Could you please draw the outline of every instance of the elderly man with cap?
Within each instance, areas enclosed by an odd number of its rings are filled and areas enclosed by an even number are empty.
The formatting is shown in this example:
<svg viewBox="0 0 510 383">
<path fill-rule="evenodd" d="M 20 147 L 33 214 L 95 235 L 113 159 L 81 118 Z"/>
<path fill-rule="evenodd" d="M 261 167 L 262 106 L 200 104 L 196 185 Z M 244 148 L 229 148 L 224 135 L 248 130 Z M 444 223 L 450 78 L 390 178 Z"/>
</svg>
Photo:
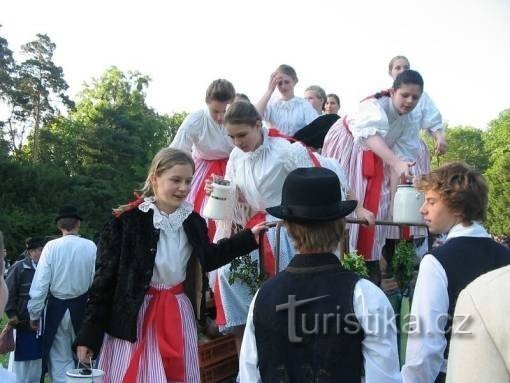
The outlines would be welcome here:
<svg viewBox="0 0 510 383">
<path fill-rule="evenodd" d="M 356 201 L 342 201 L 339 181 L 334 172 L 324 168 L 299 168 L 289 174 L 283 185 L 281 205 L 267 209 L 268 213 L 284 220 L 284 225 L 292 238 L 298 254 L 292 260 L 285 270 L 263 284 L 251 303 L 240 355 L 240 382 L 361 382 L 364 370 L 365 382 L 400 382 L 400 378 L 396 330 L 391 305 L 382 291 L 372 283 L 343 268 L 335 253 L 344 230 L 344 218 L 356 208 Z"/>
<path fill-rule="evenodd" d="M 30 291 L 30 298 L 28 306 L 31 322 L 33 328 L 42 330 L 42 378 L 48 370 L 52 383 L 64 383 L 66 379 L 66 371 L 74 368 L 73 352 L 71 346 L 84 318 L 87 293 L 92 282 L 95 268 L 96 246 L 92 241 L 79 237 L 81 218 L 76 207 L 66 206 L 59 210 L 56 220 L 56 225 L 62 233 L 62 237 L 47 242 L 43 250 Z M 42 320 L 43 326 L 39 326 Z"/>
<path fill-rule="evenodd" d="M 11 354 L 9 362 L 9 370 L 13 371 L 20 382 L 35 383 L 39 382 L 41 371 L 41 339 L 31 327 L 29 314 L 27 309 L 27 305 L 29 298 L 29 292 L 37 265 L 39 261 L 45 242 L 44 237 L 31 237 L 26 240 L 25 258 L 16 262 L 9 270 L 6 280 L 9 291 L 9 298 L 5 310 L 9 320 L 9 325 L 15 327 L 16 331 L 16 345 L 15 352 Z"/>
</svg>

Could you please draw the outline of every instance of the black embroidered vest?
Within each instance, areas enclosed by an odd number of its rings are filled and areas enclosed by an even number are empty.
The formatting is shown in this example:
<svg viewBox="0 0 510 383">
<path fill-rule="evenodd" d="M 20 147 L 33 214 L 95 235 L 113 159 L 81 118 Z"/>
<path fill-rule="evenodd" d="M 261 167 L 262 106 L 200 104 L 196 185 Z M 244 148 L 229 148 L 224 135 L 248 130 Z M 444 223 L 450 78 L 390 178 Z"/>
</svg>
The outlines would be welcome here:
<svg viewBox="0 0 510 383">
<path fill-rule="evenodd" d="M 360 382 L 362 367 L 361 343 L 364 337 L 364 333 L 354 313 L 353 302 L 353 291 L 359 276 L 342 268 L 336 256 L 332 254 L 296 255 L 285 271 L 265 283 L 258 292 L 254 307 L 254 323 L 260 373 L 263 382 L 312 382 L 316 383 L 333 382 Z"/>
</svg>

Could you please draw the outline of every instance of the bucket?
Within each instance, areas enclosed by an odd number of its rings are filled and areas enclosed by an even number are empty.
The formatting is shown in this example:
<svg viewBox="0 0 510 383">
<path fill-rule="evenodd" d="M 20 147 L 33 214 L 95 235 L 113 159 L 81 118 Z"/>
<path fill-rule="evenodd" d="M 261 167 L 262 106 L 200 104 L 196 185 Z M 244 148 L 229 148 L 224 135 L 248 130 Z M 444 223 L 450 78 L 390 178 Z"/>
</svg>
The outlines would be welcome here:
<svg viewBox="0 0 510 383">
<path fill-rule="evenodd" d="M 66 379 L 67 383 L 103 383 L 104 371 L 99 369 L 81 368 L 77 368 L 66 372 Z"/>
<path fill-rule="evenodd" d="M 424 219 L 420 212 L 420 209 L 424 202 L 424 197 L 423 193 L 414 188 L 413 185 L 407 184 L 402 184 L 397 186 L 397 190 L 394 198 L 393 215 L 393 221 L 396 223 L 405 223 L 424 224 Z"/>
<path fill-rule="evenodd" d="M 221 220 L 228 219 L 231 217 L 233 209 L 233 189 L 228 180 L 215 180 L 212 184 L 212 191 L 207 201 L 203 211 L 203 215 L 208 218 Z"/>
</svg>

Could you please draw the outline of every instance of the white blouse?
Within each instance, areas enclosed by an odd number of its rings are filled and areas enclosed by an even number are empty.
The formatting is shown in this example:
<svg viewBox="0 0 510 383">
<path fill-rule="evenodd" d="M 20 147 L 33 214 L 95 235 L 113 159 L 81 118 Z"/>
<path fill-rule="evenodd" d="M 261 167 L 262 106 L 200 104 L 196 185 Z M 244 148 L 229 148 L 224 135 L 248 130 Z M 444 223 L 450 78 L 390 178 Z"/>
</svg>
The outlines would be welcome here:
<svg viewBox="0 0 510 383">
<path fill-rule="evenodd" d="M 208 108 L 194 112 L 187 116 L 179 128 L 172 142 L 169 146 L 192 153 L 194 157 L 206 160 L 215 160 L 228 158 L 228 157 L 234 146 L 232 140 L 228 135 L 224 126 L 215 122 L 210 115 Z"/>
<path fill-rule="evenodd" d="M 269 101 L 264 114 L 264 118 L 269 124 L 271 128 L 275 128 L 285 135 L 292 136 L 299 130 L 317 118 L 319 115 L 309 102 L 299 97 L 294 97 L 289 100 L 273 99 Z"/>
<path fill-rule="evenodd" d="M 193 211 L 193 206 L 187 202 L 183 202 L 173 213 L 167 214 L 159 210 L 154 203 L 154 197 L 148 197 L 137 208 L 144 212 L 148 212 L 151 208 L 154 212 L 153 215 L 153 224 L 155 229 L 160 229 L 159 241 L 158 241 L 153 274 L 151 282 L 165 284 L 170 286 L 174 286 L 184 281 L 186 277 L 186 270 L 192 249 L 182 225 L 184 221 Z"/>
<path fill-rule="evenodd" d="M 411 112 L 403 115 L 399 115 L 389 97 L 383 97 L 378 99 L 367 99 L 359 104 L 358 111 L 354 114 L 347 116 L 349 126 L 356 142 L 363 144 L 365 139 L 372 135 L 379 134 L 396 156 L 403 160 L 410 161 L 416 160 L 420 149 L 420 140 L 419 133 L 422 115 L 416 108 Z"/>
<path fill-rule="evenodd" d="M 443 131 L 444 129 L 442 118 L 441 114 L 432 100 L 429 95 L 424 91 L 421 96 L 415 111 L 414 115 L 421 121 L 420 125 L 421 129 L 427 130 L 430 134 L 437 131 Z"/>
<path fill-rule="evenodd" d="M 234 148 L 227 163 L 225 178 L 231 180 L 241 197 L 254 212 L 263 211 L 268 207 L 281 204 L 282 187 L 285 179 L 290 172 L 300 167 L 311 167 L 313 164 L 308 152 L 304 146 L 298 143 L 291 144 L 287 140 L 276 137 L 269 137 L 266 130 L 262 129 L 264 136 L 263 142 L 254 152 L 244 152 L 238 148 Z M 347 179 L 341 167 L 337 161 L 323 157 L 316 153 L 312 153 L 318 158 L 321 165 L 334 171 L 339 176 L 343 197 L 347 188 Z M 237 222 L 243 224 L 245 222 Z"/>
</svg>

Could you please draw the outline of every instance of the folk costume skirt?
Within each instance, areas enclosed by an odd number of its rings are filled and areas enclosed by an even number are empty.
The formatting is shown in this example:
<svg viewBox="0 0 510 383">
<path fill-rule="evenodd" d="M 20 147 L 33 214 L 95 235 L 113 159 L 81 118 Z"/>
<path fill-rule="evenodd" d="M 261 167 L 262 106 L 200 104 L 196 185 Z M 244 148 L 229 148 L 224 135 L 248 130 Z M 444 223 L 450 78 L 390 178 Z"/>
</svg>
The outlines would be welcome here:
<svg viewBox="0 0 510 383">
<path fill-rule="evenodd" d="M 182 284 L 171 288 L 163 284 L 153 284 L 145 297 L 137 318 L 137 341 L 133 343 L 106 334 L 103 343 L 98 368 L 105 372 L 104 383 L 160 383 L 175 382 L 196 383 L 200 382 L 197 331 L 193 308 L 188 298 L 182 291 Z"/>
</svg>

